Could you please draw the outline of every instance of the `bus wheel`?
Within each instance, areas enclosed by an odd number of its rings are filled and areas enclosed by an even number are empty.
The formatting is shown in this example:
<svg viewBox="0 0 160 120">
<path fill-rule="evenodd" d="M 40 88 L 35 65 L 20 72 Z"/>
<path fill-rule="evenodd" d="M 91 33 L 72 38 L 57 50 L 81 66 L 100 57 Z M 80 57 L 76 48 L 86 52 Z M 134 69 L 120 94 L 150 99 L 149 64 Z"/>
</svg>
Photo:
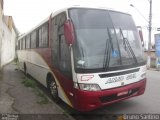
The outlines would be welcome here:
<svg viewBox="0 0 160 120">
<path fill-rule="evenodd" d="M 52 78 L 54 77 L 50 77 L 48 82 L 48 86 L 49 90 L 51 96 L 55 102 L 58 102 L 59 100 L 58 94 L 57 85 L 54 79 Z"/>
<path fill-rule="evenodd" d="M 24 74 L 27 75 L 27 68 L 25 62 L 24 65 Z"/>
</svg>

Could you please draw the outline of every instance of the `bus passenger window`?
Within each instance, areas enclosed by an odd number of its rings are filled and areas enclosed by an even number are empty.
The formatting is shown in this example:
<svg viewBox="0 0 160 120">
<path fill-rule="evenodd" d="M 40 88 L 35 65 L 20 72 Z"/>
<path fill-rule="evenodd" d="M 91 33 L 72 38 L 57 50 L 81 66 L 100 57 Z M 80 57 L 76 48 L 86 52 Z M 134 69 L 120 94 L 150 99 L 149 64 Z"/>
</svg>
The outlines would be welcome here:
<svg viewBox="0 0 160 120">
<path fill-rule="evenodd" d="M 58 30 L 58 34 L 59 38 L 58 36 L 60 42 L 58 43 L 60 44 L 59 47 L 59 59 L 60 57 L 59 62 L 59 68 L 62 72 L 63 74 L 69 77 L 71 77 L 72 74 L 71 69 L 71 61 L 70 56 L 71 58 L 70 53 L 69 47 L 66 43 L 66 41 L 64 35 L 64 26 L 63 26 L 65 22 L 66 18 L 65 13 L 62 13 L 59 17 Z"/>
<path fill-rule="evenodd" d="M 23 49 L 27 48 L 26 47 L 25 45 L 26 43 L 25 36 L 23 39 Z"/>
<path fill-rule="evenodd" d="M 44 48 L 48 47 L 48 23 L 44 24 L 39 30 L 39 46 L 40 48 Z"/>
<path fill-rule="evenodd" d="M 26 48 L 29 49 L 30 47 L 30 34 L 26 36 Z"/>
<path fill-rule="evenodd" d="M 62 13 L 56 16 L 56 17 L 52 19 L 52 40 L 54 40 L 50 43 L 52 43 L 51 47 L 52 45 L 52 58 L 54 67 L 56 67 L 60 72 L 61 70 L 61 73 L 70 78 L 72 77 L 71 63 L 69 46 L 66 43 L 66 41 L 64 35 L 64 26 L 63 26 L 65 22 L 66 18 L 66 14 L 64 13 Z"/>
<path fill-rule="evenodd" d="M 18 42 L 18 48 L 16 49 L 20 50 L 20 39 Z"/>
<path fill-rule="evenodd" d="M 60 52 L 59 56 L 60 54 L 59 58 L 60 56 L 59 64 L 59 68 L 61 72 L 65 75 L 69 77 L 71 77 L 71 61 L 70 56 L 71 58 L 70 53 L 69 46 L 67 45 L 65 39 L 64 35 L 61 35 L 60 38 Z"/>
<path fill-rule="evenodd" d="M 21 50 L 23 50 L 23 39 L 21 39 Z"/>
<path fill-rule="evenodd" d="M 35 30 L 32 34 L 31 32 L 31 48 L 36 48 L 36 32 Z"/>
</svg>

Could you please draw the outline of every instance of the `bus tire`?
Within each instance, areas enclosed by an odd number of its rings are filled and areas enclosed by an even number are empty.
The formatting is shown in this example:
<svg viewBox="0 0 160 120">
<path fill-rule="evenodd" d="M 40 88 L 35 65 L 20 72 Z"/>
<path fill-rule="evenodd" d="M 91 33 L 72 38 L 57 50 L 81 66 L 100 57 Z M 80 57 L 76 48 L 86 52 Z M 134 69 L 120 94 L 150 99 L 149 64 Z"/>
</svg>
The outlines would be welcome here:
<svg viewBox="0 0 160 120">
<path fill-rule="evenodd" d="M 27 75 L 27 70 L 26 63 L 24 63 L 24 74 Z"/>
<path fill-rule="evenodd" d="M 55 102 L 58 102 L 59 101 L 58 92 L 57 85 L 53 77 L 51 76 L 49 77 L 48 78 L 48 85 L 47 86 L 50 94 L 52 98 Z"/>
</svg>

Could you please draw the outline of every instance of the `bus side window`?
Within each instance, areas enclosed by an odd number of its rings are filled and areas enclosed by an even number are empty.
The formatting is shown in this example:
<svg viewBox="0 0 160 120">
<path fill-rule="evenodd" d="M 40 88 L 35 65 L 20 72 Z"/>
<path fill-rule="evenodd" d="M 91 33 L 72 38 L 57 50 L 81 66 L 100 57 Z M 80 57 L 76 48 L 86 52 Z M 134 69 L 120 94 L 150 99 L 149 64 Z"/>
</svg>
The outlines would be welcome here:
<svg viewBox="0 0 160 120">
<path fill-rule="evenodd" d="M 70 78 L 72 77 L 71 65 L 70 52 L 69 47 L 66 43 L 64 35 L 64 30 L 63 26 L 66 19 L 66 14 L 64 13 L 66 12 L 62 13 L 56 16 L 52 21 L 53 38 L 52 46 L 53 46 L 52 54 L 53 64 L 61 73 Z"/>
<path fill-rule="evenodd" d="M 69 46 L 67 45 L 65 39 L 64 35 L 61 35 L 59 40 L 60 42 L 59 41 L 60 45 L 60 49 L 59 47 L 60 51 L 59 56 L 60 57 L 59 62 L 59 70 L 65 75 L 71 78 L 72 74 L 71 73 L 71 61 L 70 56 L 71 58 L 70 53 Z"/>
<path fill-rule="evenodd" d="M 58 68 L 58 38 L 57 34 L 58 26 L 56 25 L 55 18 L 53 18 L 52 21 L 52 35 L 51 33 L 52 37 L 51 35 L 52 42 L 51 43 L 52 57 L 52 63 L 55 68 Z"/>
<path fill-rule="evenodd" d="M 64 24 L 66 20 L 66 15 L 67 14 L 63 13 L 59 15 L 61 16 L 59 18 L 58 22 L 59 20 L 58 26 L 58 30 L 59 46 L 59 68 L 62 73 L 70 78 L 72 77 L 71 66 L 71 61 L 70 57 L 71 59 L 69 47 L 66 42 L 64 35 Z"/>
<path fill-rule="evenodd" d="M 39 30 L 40 29 L 36 30 L 36 48 L 38 48 L 39 42 Z"/>
<path fill-rule="evenodd" d="M 31 34 L 31 48 L 36 48 L 36 34 L 37 36 L 36 31 L 33 31 Z"/>
<path fill-rule="evenodd" d="M 45 24 L 41 26 L 41 29 L 40 27 L 38 34 L 39 32 L 39 36 L 38 47 L 41 48 L 47 48 L 48 46 L 48 22 L 46 23 Z"/>
<path fill-rule="evenodd" d="M 18 43 L 19 49 L 20 51 L 21 49 L 21 38 Z"/>
<path fill-rule="evenodd" d="M 21 50 L 23 50 L 23 37 L 21 40 Z"/>
<path fill-rule="evenodd" d="M 23 49 L 27 48 L 26 47 L 25 44 L 26 46 L 26 41 L 25 36 L 22 41 L 23 41 Z"/>
<path fill-rule="evenodd" d="M 26 37 L 26 48 L 29 49 L 30 49 L 30 35 L 29 33 Z"/>
</svg>

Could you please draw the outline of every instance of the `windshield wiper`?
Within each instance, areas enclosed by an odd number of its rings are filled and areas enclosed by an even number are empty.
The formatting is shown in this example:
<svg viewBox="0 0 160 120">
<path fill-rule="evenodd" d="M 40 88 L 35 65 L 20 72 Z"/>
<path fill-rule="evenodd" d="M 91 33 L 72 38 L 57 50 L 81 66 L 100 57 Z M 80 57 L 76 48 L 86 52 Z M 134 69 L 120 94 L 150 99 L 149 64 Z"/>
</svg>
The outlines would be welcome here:
<svg viewBox="0 0 160 120">
<path fill-rule="evenodd" d="M 127 38 L 124 37 L 123 33 L 121 28 L 120 27 L 120 32 L 123 38 L 123 42 L 125 49 L 125 51 L 126 49 L 128 54 L 127 46 L 129 50 L 129 51 L 131 54 L 133 58 L 135 63 L 137 64 L 138 63 L 136 57 L 132 48 Z"/>
<path fill-rule="evenodd" d="M 111 35 L 109 31 L 109 28 L 107 28 L 107 33 L 109 37 L 110 38 L 106 40 L 106 45 L 104 59 L 104 64 L 103 65 L 105 70 L 107 70 L 109 66 L 110 59 L 111 49 L 113 52 L 113 46 L 112 39 Z"/>
</svg>

